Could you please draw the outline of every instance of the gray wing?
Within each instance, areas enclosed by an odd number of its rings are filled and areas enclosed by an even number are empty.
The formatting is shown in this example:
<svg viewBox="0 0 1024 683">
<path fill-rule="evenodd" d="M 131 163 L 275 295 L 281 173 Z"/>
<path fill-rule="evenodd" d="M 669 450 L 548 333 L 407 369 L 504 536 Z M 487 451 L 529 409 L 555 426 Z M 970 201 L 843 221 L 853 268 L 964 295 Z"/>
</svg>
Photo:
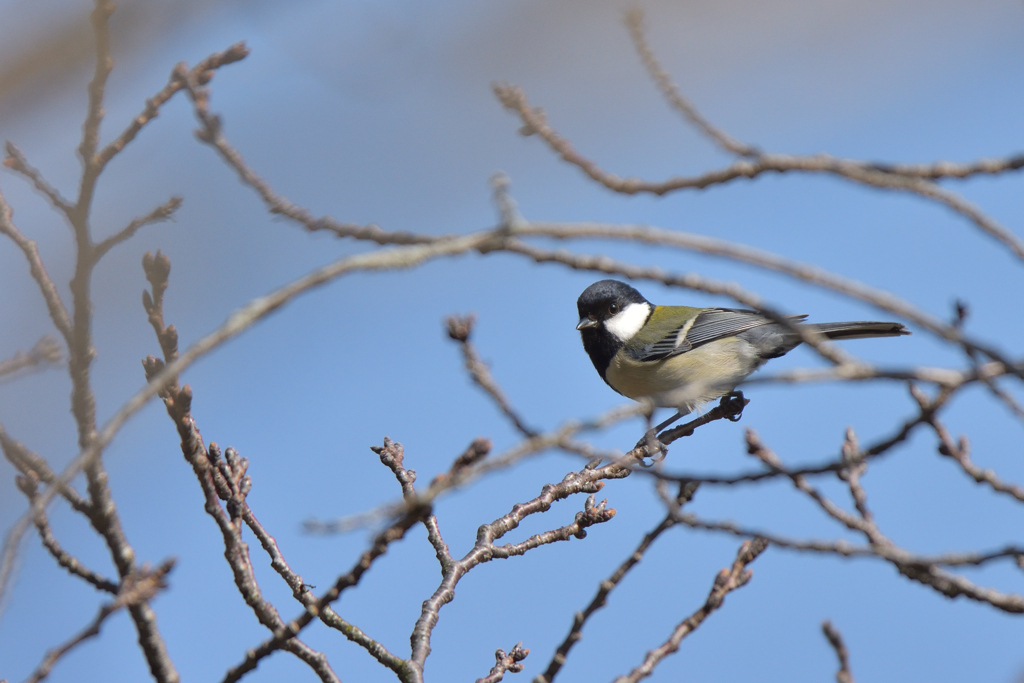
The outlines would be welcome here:
<svg viewBox="0 0 1024 683">
<path fill-rule="evenodd" d="M 712 308 L 699 314 L 682 339 L 678 339 L 685 326 L 681 326 L 657 342 L 644 346 L 633 354 L 639 361 L 656 361 L 682 354 L 700 346 L 716 340 L 733 336 L 750 329 L 772 323 L 772 320 L 755 311 L 736 309 Z M 804 320 L 807 315 L 789 316 L 794 322 Z"/>
</svg>

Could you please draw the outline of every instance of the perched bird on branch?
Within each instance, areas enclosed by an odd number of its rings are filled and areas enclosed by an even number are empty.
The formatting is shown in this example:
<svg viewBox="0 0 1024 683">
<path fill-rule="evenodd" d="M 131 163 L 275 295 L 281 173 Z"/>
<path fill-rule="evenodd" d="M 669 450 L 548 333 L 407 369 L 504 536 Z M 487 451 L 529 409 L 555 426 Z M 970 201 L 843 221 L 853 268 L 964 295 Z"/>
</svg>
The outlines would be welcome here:
<svg viewBox="0 0 1024 683">
<path fill-rule="evenodd" d="M 654 305 L 631 286 L 617 280 L 601 280 L 589 286 L 577 300 L 580 331 L 584 347 L 601 377 L 616 392 L 638 401 L 651 401 L 655 406 L 676 408 L 682 416 L 707 402 L 730 394 L 740 382 L 770 359 L 784 355 L 802 342 L 800 334 L 754 310 Z M 802 322 L 807 315 L 788 316 L 794 326 L 811 329 L 831 340 L 909 335 L 909 331 L 900 323 L 863 321 L 808 324 Z"/>
</svg>

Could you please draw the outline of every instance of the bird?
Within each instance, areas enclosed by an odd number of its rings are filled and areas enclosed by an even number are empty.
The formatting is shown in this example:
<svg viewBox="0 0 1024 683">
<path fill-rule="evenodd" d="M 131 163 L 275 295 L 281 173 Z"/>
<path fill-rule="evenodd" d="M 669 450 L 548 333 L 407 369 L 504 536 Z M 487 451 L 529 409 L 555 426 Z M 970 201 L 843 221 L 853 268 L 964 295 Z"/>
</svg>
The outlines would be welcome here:
<svg viewBox="0 0 1024 683">
<path fill-rule="evenodd" d="M 580 332 L 584 348 L 602 379 L 617 393 L 640 402 L 677 409 L 677 419 L 712 400 L 730 395 L 743 380 L 769 360 L 786 354 L 802 342 L 799 334 L 757 311 L 741 309 L 654 305 L 633 287 L 621 281 L 606 279 L 594 283 L 584 290 L 577 300 L 579 319 L 576 329 Z M 831 340 L 911 335 L 905 326 L 896 322 L 860 321 L 804 324 L 807 315 L 786 316 L 793 324 L 813 330 Z"/>
</svg>

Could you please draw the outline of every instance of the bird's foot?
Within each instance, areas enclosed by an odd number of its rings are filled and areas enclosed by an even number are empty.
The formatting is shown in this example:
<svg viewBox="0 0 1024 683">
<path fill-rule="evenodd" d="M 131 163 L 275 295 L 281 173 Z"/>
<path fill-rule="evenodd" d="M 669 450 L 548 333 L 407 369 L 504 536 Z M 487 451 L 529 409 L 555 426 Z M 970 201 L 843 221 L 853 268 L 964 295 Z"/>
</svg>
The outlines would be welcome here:
<svg viewBox="0 0 1024 683">
<path fill-rule="evenodd" d="M 647 468 L 652 467 L 666 458 L 668 453 L 668 447 L 660 441 L 657 437 L 658 430 L 652 429 L 647 431 L 644 437 L 637 445 L 638 448 L 644 447 L 644 456 L 639 463 L 641 467 Z"/>
<path fill-rule="evenodd" d="M 733 391 L 721 398 L 719 407 L 725 414 L 726 419 L 737 423 L 741 418 L 744 408 L 749 401 L 744 396 L 742 391 Z"/>
<path fill-rule="evenodd" d="M 639 455 L 638 459 L 641 467 L 650 467 L 667 457 L 668 447 L 658 439 L 658 435 L 663 426 L 659 425 L 658 427 L 649 427 L 642 438 L 637 442 L 633 450 Z M 652 460 L 648 463 L 647 458 Z"/>
</svg>

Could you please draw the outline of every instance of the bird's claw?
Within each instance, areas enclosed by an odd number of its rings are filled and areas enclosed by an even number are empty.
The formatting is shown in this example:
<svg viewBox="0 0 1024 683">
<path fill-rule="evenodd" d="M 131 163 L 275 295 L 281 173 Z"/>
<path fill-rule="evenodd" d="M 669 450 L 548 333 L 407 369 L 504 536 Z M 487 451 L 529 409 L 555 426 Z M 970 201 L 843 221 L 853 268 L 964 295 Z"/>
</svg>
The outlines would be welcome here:
<svg viewBox="0 0 1024 683">
<path fill-rule="evenodd" d="M 644 446 L 647 454 L 640 461 L 640 466 L 646 468 L 652 467 L 657 463 L 665 459 L 667 455 L 668 449 L 657 437 L 657 431 L 653 429 L 647 432 L 642 440 L 637 445 L 637 447 Z M 647 462 L 647 458 L 650 458 L 650 463 Z"/>
<path fill-rule="evenodd" d="M 734 391 L 721 398 L 719 408 L 726 413 L 725 418 L 733 422 L 737 422 L 741 419 L 743 410 L 748 401 L 744 397 L 742 391 Z"/>
</svg>

